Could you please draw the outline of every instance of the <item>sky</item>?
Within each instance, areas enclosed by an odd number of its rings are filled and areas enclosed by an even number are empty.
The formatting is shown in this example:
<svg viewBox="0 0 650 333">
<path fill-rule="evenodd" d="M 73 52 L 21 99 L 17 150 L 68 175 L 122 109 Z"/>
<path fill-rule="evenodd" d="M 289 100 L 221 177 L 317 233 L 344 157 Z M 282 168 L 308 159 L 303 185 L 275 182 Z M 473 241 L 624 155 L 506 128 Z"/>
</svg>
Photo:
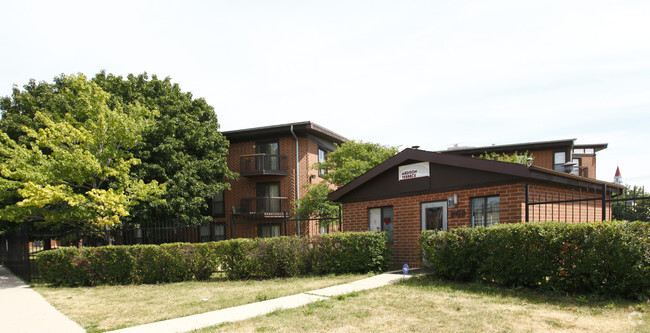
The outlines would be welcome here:
<svg viewBox="0 0 650 333">
<path fill-rule="evenodd" d="M 306 121 L 311 121 L 349 138 L 405 148 L 417 145 L 426 150 L 443 150 L 456 144 L 464 147 L 576 138 L 576 144 L 608 143 L 608 148 L 597 154 L 597 179 L 612 181 L 617 165 L 626 184 L 650 186 L 650 1 L 549 0 L 539 1 L 352 1 L 281 1 L 119 1 L 0 1 L 0 96 L 10 95 L 14 86 L 20 88 L 31 79 L 50 82 L 58 75 L 82 73 L 90 77 L 102 70 L 118 75 L 147 73 L 170 78 L 183 89 L 213 105 L 223 131 Z"/>
</svg>

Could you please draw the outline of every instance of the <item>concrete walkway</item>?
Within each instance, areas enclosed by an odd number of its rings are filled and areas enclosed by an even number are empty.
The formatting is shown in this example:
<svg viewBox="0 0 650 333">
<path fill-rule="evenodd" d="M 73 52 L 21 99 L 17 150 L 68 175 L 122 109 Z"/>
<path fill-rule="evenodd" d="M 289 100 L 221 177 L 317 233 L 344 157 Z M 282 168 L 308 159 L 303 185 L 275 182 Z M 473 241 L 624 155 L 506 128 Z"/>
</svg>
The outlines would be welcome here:
<svg viewBox="0 0 650 333">
<path fill-rule="evenodd" d="M 334 296 L 346 294 L 353 292 L 376 288 L 400 281 L 411 277 L 411 275 L 405 275 L 401 273 L 386 273 L 368 278 L 341 285 L 334 286 L 290 296 L 209 312 L 190 316 L 157 322 L 123 329 L 111 332 L 130 333 L 143 333 L 147 332 L 166 333 L 186 332 L 223 323 L 243 320 L 270 313 L 279 310 L 295 308 Z"/>
<path fill-rule="evenodd" d="M 83 328 L 75 322 L 66 317 L 52 306 L 40 295 L 10 272 L 4 267 L 0 265 L 0 332 L 34 333 L 33 332 L 63 333 L 86 332 Z"/>
</svg>

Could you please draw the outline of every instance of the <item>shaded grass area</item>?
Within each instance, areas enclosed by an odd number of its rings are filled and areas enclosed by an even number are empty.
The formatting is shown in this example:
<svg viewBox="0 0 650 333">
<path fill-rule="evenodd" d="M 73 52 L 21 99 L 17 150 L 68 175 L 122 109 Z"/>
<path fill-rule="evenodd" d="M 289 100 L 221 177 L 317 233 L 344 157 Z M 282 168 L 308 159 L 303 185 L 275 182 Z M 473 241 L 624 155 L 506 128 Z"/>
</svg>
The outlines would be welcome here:
<svg viewBox="0 0 650 333">
<path fill-rule="evenodd" d="M 215 276 L 207 281 L 192 281 L 177 283 L 150 285 L 104 286 L 70 288 L 41 285 L 33 285 L 34 289 L 56 308 L 90 332 L 98 332 L 128 327 L 231 307 L 299 293 L 362 279 L 371 275 L 354 275 L 350 274 L 279 279 L 230 281 L 221 276 Z"/>
<path fill-rule="evenodd" d="M 350 294 L 314 303 L 297 309 L 274 312 L 268 315 L 241 322 L 230 323 L 195 331 L 195 333 L 216 332 L 270 332 L 279 331 L 302 332 L 394 332 L 398 331 L 419 332 L 629 332 L 650 332 L 650 303 L 599 299 L 582 296 L 550 295 L 522 289 L 517 290 L 493 287 L 479 284 L 459 284 L 441 281 L 425 277 L 417 277 L 398 284 L 363 292 Z"/>
</svg>

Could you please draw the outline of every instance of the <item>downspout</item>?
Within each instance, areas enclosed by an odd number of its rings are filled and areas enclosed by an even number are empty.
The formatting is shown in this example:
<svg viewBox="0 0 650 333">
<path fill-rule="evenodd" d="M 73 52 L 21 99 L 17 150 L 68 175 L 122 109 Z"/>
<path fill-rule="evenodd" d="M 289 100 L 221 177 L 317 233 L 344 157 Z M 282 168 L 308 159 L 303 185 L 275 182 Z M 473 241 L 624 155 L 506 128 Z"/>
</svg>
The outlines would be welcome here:
<svg viewBox="0 0 650 333">
<path fill-rule="evenodd" d="M 296 147 L 295 146 L 296 156 L 296 178 L 295 182 L 296 200 L 300 200 L 300 194 L 299 190 L 300 188 L 299 181 L 300 177 L 299 164 L 299 143 L 298 138 L 295 133 L 293 129 L 294 125 L 291 125 L 290 128 L 291 133 L 295 139 Z M 297 221 L 297 227 L 298 235 L 302 234 L 301 233 L 300 228 L 300 221 Z"/>
</svg>

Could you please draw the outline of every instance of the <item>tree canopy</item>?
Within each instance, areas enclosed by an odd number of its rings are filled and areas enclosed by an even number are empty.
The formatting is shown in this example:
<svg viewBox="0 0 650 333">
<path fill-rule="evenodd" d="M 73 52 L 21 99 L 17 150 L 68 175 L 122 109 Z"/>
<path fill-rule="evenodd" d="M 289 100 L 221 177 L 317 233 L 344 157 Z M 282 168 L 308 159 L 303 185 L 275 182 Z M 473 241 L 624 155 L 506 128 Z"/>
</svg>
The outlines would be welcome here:
<svg viewBox="0 0 650 333">
<path fill-rule="evenodd" d="M 0 220 L 17 222 L 32 221 L 37 222 L 64 223 L 76 226 L 90 225 L 103 226 L 118 224 L 122 218 L 129 215 L 128 210 L 138 202 L 147 200 L 156 201 L 164 192 L 164 186 L 154 180 L 145 182 L 130 175 L 131 167 L 141 162 L 128 151 L 137 144 L 146 128 L 151 125 L 156 112 L 138 105 L 115 105 L 112 109 L 107 106 L 109 95 L 83 75 L 59 77 L 58 81 L 64 85 L 58 92 L 63 98 L 33 109 L 34 113 L 31 118 L 25 113 L 12 114 L 1 122 L 4 128 L 0 132 L 0 200 L 4 204 L 0 210 Z M 58 106 L 60 113 L 47 112 Z M 11 138 L 10 133 L 19 140 Z"/>
<path fill-rule="evenodd" d="M 194 224 L 210 221 L 205 199 L 228 187 L 224 179 L 234 178 L 234 173 L 228 170 L 226 160 L 229 143 L 220 132 L 214 109 L 202 98 L 194 99 L 191 93 L 182 91 L 170 78 L 159 79 L 154 75 L 150 78 L 147 74 L 129 75 L 125 78 L 101 72 L 87 82 L 91 88 L 74 86 L 65 74 L 55 78 L 53 83 L 29 81 L 22 90 L 14 88 L 12 96 L 0 99 L 0 109 L 2 113 L 0 128 L 9 138 L 19 143 L 27 143 L 33 140 L 28 134 L 29 130 L 37 131 L 46 127 L 44 122 L 47 117 L 55 122 L 65 120 L 76 126 L 89 120 L 92 102 L 101 97 L 106 109 L 119 114 L 135 114 L 146 111 L 152 113 L 147 119 L 147 126 L 142 126 L 138 134 L 128 145 L 121 145 L 120 149 L 132 158 L 128 172 L 130 178 L 147 183 L 155 182 L 166 185 L 166 191 L 162 196 L 162 200 L 144 200 L 135 206 L 131 206 L 129 216 L 121 220 L 134 225 L 145 225 L 150 221 L 172 221 L 179 224 Z M 81 89 L 93 89 L 99 93 L 88 96 L 80 95 Z M 123 138 L 129 138 L 130 128 L 122 126 Z M 36 116 L 39 111 L 43 116 Z"/>
<path fill-rule="evenodd" d="M 504 154 L 506 153 L 499 154 L 495 152 L 488 153 L 486 152 L 478 156 L 478 158 L 482 159 L 513 163 L 522 164 L 527 164 L 529 157 L 532 162 L 533 156 L 528 153 L 528 151 L 521 153 L 519 153 L 516 151 L 512 154 Z"/>
</svg>

